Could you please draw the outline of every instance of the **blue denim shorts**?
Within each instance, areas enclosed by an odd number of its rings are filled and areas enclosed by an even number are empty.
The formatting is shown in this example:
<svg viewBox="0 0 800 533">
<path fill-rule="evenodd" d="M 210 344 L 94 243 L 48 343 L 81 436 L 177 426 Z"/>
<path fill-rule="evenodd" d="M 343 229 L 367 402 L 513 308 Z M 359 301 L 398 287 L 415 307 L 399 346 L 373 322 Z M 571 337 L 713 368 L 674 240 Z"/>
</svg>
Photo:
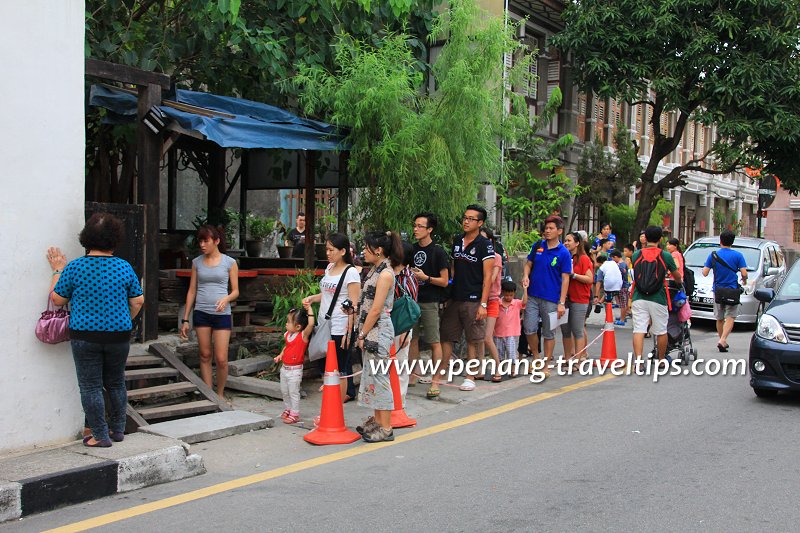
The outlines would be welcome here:
<svg viewBox="0 0 800 533">
<path fill-rule="evenodd" d="M 209 327 L 213 330 L 228 330 L 232 329 L 232 317 L 230 314 L 222 315 L 215 315 L 201 311 L 195 310 L 193 312 L 193 328 L 204 327 Z"/>
</svg>

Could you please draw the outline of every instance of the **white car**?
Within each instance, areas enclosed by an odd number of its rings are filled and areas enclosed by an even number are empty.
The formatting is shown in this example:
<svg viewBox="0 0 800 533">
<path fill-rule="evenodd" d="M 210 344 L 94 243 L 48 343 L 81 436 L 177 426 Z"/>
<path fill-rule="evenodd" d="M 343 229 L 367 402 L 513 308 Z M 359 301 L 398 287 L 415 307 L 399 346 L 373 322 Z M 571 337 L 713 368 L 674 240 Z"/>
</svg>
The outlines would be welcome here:
<svg viewBox="0 0 800 533">
<path fill-rule="evenodd" d="M 775 288 L 785 274 L 787 267 L 780 245 L 776 241 L 747 237 L 736 237 L 732 248 L 742 253 L 747 264 L 748 282 L 742 295 L 739 314 L 735 322 L 755 324 L 763 311 L 765 305 L 754 298 L 754 290 L 762 288 Z M 706 278 L 702 274 L 703 267 L 707 259 L 712 252 L 719 250 L 719 236 L 701 238 L 693 242 L 684 253 L 685 267 L 693 270 L 695 274 L 695 292 L 690 299 L 693 318 L 715 320 L 713 309 L 714 298 L 713 285 L 713 269 Z"/>
</svg>

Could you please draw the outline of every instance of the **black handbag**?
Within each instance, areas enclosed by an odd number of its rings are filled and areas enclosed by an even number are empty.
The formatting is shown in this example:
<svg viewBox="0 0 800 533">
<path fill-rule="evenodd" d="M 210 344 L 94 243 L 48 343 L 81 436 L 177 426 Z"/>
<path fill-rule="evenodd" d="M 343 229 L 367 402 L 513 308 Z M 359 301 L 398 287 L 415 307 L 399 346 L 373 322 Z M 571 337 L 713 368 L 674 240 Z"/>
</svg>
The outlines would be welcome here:
<svg viewBox="0 0 800 533">
<path fill-rule="evenodd" d="M 729 306 L 740 305 L 740 299 L 742 291 L 742 288 L 738 286 L 734 288 L 726 287 L 715 287 L 714 289 L 715 303 Z M 735 272 L 737 271 L 734 269 L 718 256 L 716 252 L 712 252 L 712 256 L 714 265 L 715 267 L 717 262 Z"/>
</svg>

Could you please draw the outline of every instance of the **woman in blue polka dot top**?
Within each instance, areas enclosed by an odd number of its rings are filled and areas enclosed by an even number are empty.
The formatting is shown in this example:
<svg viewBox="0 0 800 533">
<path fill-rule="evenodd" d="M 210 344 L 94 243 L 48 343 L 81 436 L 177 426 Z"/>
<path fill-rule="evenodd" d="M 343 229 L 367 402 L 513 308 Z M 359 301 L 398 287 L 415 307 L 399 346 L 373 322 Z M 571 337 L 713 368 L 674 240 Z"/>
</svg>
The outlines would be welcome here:
<svg viewBox="0 0 800 533">
<path fill-rule="evenodd" d="M 57 247 L 48 249 L 48 259 L 53 270 L 51 293 L 53 304 L 60 306 L 70 304 L 70 340 L 86 422 L 92 433 L 83 438 L 84 445 L 90 447 L 110 447 L 113 441 L 123 441 L 126 421 L 127 394 L 124 374 L 133 322 L 144 302 L 141 286 L 132 266 L 123 259 L 112 256 L 124 239 L 124 226 L 121 220 L 107 213 L 96 213 L 90 217 L 80 234 L 79 241 L 86 250 L 86 255 L 69 262 Z M 109 397 L 108 422 L 103 392 L 104 387 Z"/>
<path fill-rule="evenodd" d="M 192 321 L 197 337 L 200 359 L 200 371 L 202 379 L 211 389 L 212 385 L 212 340 L 213 342 L 213 358 L 217 365 L 216 380 L 216 390 L 219 397 L 224 399 L 224 389 L 228 373 L 228 352 L 232 326 L 231 303 L 238 298 L 238 265 L 232 257 L 224 254 L 226 248 L 223 231 L 219 228 L 209 225 L 202 225 L 197 232 L 197 239 L 202 255 L 193 259 L 190 284 L 179 335 L 184 339 L 188 338 L 189 315 L 193 308 Z"/>
</svg>

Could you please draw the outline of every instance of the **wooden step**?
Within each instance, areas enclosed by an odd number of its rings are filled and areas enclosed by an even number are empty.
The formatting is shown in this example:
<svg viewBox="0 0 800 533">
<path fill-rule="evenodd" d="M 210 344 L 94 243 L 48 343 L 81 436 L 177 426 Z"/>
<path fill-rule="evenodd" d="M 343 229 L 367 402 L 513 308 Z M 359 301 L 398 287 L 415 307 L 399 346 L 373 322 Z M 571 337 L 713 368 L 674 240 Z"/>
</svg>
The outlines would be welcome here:
<svg viewBox="0 0 800 533">
<path fill-rule="evenodd" d="M 218 411 L 219 409 L 215 403 L 207 400 L 200 400 L 191 402 L 169 405 L 158 407 L 139 409 L 136 410 L 144 419 L 149 420 L 159 419 L 171 417 L 181 416 Z"/>
<path fill-rule="evenodd" d="M 129 370 L 125 370 L 125 377 L 126 381 L 142 379 L 165 378 L 178 376 L 179 372 L 175 368 L 165 367 L 159 367 L 155 368 L 148 368 Z"/>
<path fill-rule="evenodd" d="M 128 392 L 128 401 L 136 401 L 146 399 L 150 399 L 171 394 L 178 394 L 192 392 L 198 389 L 194 384 L 187 382 L 180 382 L 169 384 L 130 390 Z"/>
<path fill-rule="evenodd" d="M 151 366 L 161 366 L 164 362 L 162 358 L 157 356 L 149 355 L 137 355 L 135 356 L 129 356 L 126 362 L 126 368 L 144 367 Z"/>
</svg>

